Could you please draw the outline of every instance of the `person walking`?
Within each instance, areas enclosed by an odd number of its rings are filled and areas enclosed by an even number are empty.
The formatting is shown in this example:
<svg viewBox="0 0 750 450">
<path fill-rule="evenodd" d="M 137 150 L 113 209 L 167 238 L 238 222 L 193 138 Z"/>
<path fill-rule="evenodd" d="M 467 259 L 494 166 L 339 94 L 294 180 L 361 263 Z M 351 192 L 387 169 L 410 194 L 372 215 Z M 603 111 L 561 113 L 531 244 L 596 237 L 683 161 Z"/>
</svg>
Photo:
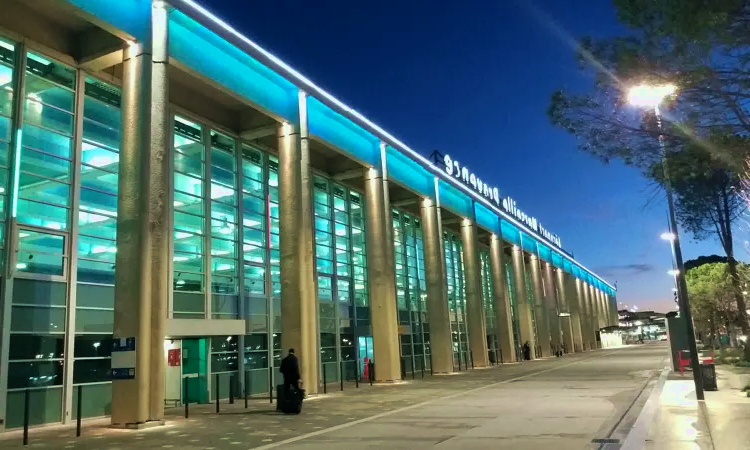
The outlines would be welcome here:
<svg viewBox="0 0 750 450">
<path fill-rule="evenodd" d="M 281 360 L 280 371 L 284 379 L 284 392 L 290 392 L 291 388 L 299 390 L 299 380 L 301 379 L 298 359 L 295 354 L 295 350 L 292 348 L 288 350 L 288 355 Z"/>
<path fill-rule="evenodd" d="M 523 345 L 523 349 L 524 359 L 526 360 L 530 360 L 531 358 L 531 350 L 529 341 L 526 341 Z"/>
</svg>

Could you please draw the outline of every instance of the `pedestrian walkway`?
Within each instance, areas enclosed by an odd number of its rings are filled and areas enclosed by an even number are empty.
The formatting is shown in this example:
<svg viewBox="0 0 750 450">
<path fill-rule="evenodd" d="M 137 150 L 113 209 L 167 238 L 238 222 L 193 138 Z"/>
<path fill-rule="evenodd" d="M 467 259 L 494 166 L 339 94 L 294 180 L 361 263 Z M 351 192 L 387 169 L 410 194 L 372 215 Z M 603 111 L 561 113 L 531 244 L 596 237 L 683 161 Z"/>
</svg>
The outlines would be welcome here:
<svg viewBox="0 0 750 450">
<path fill-rule="evenodd" d="M 423 379 L 421 373 L 407 374 L 407 380 L 394 384 L 374 385 L 362 384 L 356 389 L 353 383 L 346 384 L 344 390 L 316 396 L 305 401 L 301 415 L 291 416 L 277 413 L 267 397 L 251 399 L 246 410 L 243 399 L 235 399 L 233 406 L 225 402 L 220 405 L 220 414 L 215 414 L 215 405 L 191 405 L 188 420 L 181 408 L 167 410 L 167 422 L 165 426 L 139 431 L 109 429 L 109 419 L 85 421 L 81 437 L 75 438 L 75 427 L 51 427 L 31 429 L 29 448 L 48 449 L 98 449 L 119 450 L 127 448 L 150 449 L 171 448 L 189 450 L 199 449 L 254 448 L 334 430 L 338 427 L 348 426 L 436 401 L 457 397 L 488 386 L 519 381 L 591 359 L 608 355 L 610 351 L 601 350 L 592 352 L 521 363 L 508 364 L 482 369 L 470 370 L 450 375 L 432 376 L 427 373 Z M 15 430 L 0 437 L 0 449 L 19 448 L 23 436 Z"/>
<path fill-rule="evenodd" d="M 621 450 L 695 450 L 750 450 L 750 399 L 740 389 L 731 389 L 729 383 L 729 373 L 718 366 L 717 371 L 718 391 L 705 391 L 705 402 L 697 402 L 691 372 L 682 375 L 665 370 L 659 383 L 652 393 L 638 420 Z"/>
</svg>

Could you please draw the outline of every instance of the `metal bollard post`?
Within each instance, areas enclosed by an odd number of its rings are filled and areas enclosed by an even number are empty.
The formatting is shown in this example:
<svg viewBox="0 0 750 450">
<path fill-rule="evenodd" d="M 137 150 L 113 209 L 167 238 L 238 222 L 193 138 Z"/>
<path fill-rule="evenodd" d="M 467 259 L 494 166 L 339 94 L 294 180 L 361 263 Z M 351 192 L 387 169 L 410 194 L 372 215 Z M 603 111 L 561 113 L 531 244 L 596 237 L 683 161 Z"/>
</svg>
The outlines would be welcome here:
<svg viewBox="0 0 750 450">
<path fill-rule="evenodd" d="M 425 376 L 425 365 L 424 356 L 423 354 L 421 359 L 420 357 L 420 361 L 421 373 L 423 379 Z"/>
<path fill-rule="evenodd" d="M 340 363 L 340 377 L 339 375 L 340 381 L 340 390 L 343 391 L 344 389 L 344 363 L 342 360 Z"/>
<path fill-rule="evenodd" d="M 188 394 L 189 390 L 188 387 L 189 381 L 189 377 L 185 377 L 184 379 L 183 377 L 184 383 L 184 397 L 185 415 L 186 420 L 189 416 L 189 401 Z"/>
<path fill-rule="evenodd" d="M 322 364 L 323 378 L 323 386 L 324 394 L 327 394 L 327 376 L 326 363 Z"/>
<path fill-rule="evenodd" d="M 77 394 L 77 407 L 76 430 L 76 437 L 81 437 L 82 403 L 82 390 L 83 386 L 79 384 Z"/>
<path fill-rule="evenodd" d="M 215 374 L 215 382 L 216 386 L 215 391 L 216 413 L 219 414 L 220 410 L 219 389 L 219 374 Z"/>
<path fill-rule="evenodd" d="M 474 366 L 473 351 L 470 351 L 469 354 L 471 363 L 471 367 L 472 369 L 476 368 Z"/>
<path fill-rule="evenodd" d="M 244 394 L 245 408 L 249 407 L 248 406 L 248 401 L 249 381 L 249 375 L 248 377 L 249 372 L 245 370 L 244 375 Z"/>
<path fill-rule="evenodd" d="M 359 382 L 358 384 L 359 378 L 359 361 L 357 360 L 355 360 L 355 388 L 358 388 L 359 386 Z"/>
<path fill-rule="evenodd" d="M 402 380 L 405 379 L 406 375 L 405 370 L 405 361 L 403 357 L 401 357 L 400 360 L 401 378 Z"/>
<path fill-rule="evenodd" d="M 24 393 L 24 411 L 23 434 L 23 445 L 28 445 L 29 439 L 29 420 L 30 398 L 30 390 L 27 388 Z"/>
<path fill-rule="evenodd" d="M 374 362 L 370 362 L 369 365 L 370 369 L 369 371 L 370 385 L 372 386 L 374 382 L 375 376 L 375 372 L 374 374 L 375 367 Z"/>
<path fill-rule="evenodd" d="M 234 404 L 234 395 L 235 379 L 234 374 L 230 374 L 229 391 L 229 404 Z"/>
<path fill-rule="evenodd" d="M 459 373 L 462 369 L 461 366 L 461 362 L 462 356 L 460 351 L 459 350 L 458 357 L 458 367 Z"/>
<path fill-rule="evenodd" d="M 273 403 L 273 367 L 271 364 L 269 367 L 269 400 L 272 405 Z"/>
<path fill-rule="evenodd" d="M 429 356 L 430 362 L 430 375 L 433 376 L 434 374 L 432 358 L 432 354 L 430 352 Z"/>
<path fill-rule="evenodd" d="M 412 361 L 411 374 L 413 381 L 415 378 L 415 358 L 413 357 L 411 359 Z"/>
</svg>

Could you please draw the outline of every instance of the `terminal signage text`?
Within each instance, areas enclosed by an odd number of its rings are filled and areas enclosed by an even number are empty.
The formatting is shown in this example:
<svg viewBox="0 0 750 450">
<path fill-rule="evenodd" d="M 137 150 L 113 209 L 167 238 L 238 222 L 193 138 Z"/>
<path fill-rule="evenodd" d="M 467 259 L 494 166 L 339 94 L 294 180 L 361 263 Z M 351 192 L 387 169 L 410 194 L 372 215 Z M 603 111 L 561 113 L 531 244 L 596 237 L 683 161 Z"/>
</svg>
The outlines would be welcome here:
<svg viewBox="0 0 750 450">
<path fill-rule="evenodd" d="M 510 197 L 501 198 L 498 187 L 490 186 L 473 173 L 469 171 L 467 167 L 463 166 L 449 155 L 445 155 L 443 160 L 444 164 L 444 171 L 449 175 L 463 182 L 467 187 L 471 187 L 473 190 L 498 206 L 533 230 L 541 235 L 555 245 L 562 248 L 560 237 L 544 228 L 536 218 L 528 215 L 518 208 L 515 201 Z"/>
</svg>

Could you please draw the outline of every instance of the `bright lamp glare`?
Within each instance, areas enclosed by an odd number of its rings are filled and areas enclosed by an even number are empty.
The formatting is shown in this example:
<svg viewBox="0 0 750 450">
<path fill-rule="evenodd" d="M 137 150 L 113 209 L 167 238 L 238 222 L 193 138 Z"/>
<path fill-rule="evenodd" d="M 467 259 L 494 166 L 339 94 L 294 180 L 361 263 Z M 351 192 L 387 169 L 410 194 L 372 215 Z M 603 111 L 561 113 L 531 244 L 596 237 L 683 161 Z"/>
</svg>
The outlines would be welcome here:
<svg viewBox="0 0 750 450">
<path fill-rule="evenodd" d="M 672 270 L 668 271 L 668 274 L 673 276 L 677 276 L 679 273 L 679 271 L 677 270 Z"/>
<path fill-rule="evenodd" d="M 671 241 L 675 240 L 675 236 L 674 234 L 669 232 L 666 232 L 661 234 L 661 238 L 664 240 Z"/>
<path fill-rule="evenodd" d="M 631 88 L 628 94 L 628 102 L 633 105 L 644 107 L 655 107 L 659 105 L 665 97 L 667 97 L 675 93 L 677 88 L 672 84 L 665 84 L 667 85 L 656 86 L 642 85 Z"/>
</svg>

